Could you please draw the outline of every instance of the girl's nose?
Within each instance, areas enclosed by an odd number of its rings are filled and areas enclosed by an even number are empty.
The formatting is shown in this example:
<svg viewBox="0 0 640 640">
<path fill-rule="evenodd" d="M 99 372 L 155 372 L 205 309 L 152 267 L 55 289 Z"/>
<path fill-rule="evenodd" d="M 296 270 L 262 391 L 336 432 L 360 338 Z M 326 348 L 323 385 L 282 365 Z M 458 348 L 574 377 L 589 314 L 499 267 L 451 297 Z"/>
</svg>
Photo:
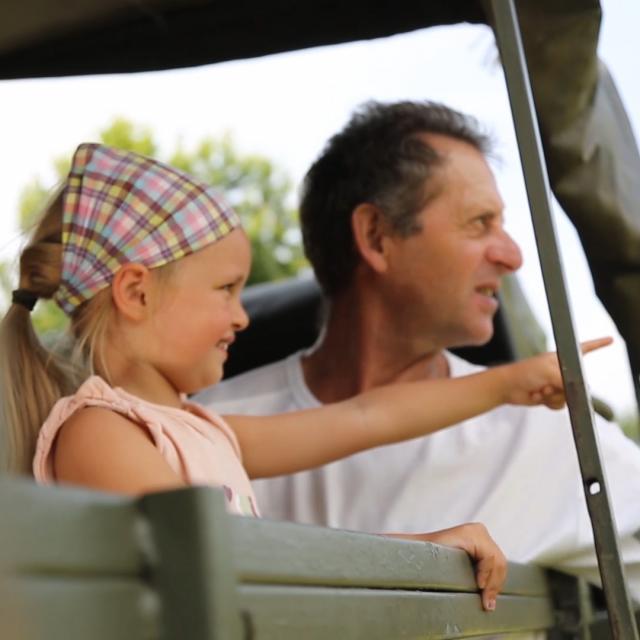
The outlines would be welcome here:
<svg viewBox="0 0 640 640">
<path fill-rule="evenodd" d="M 249 317 L 240 300 L 238 300 L 235 311 L 233 319 L 234 327 L 236 331 L 241 331 L 245 329 L 248 325 L 250 321 Z"/>
</svg>

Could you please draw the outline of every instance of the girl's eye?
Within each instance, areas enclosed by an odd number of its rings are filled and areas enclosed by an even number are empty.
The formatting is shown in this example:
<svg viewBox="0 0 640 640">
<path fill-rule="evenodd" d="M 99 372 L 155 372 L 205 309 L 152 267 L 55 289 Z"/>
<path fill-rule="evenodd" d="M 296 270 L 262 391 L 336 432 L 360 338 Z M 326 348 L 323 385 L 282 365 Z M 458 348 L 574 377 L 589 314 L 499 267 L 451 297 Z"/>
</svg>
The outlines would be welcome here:
<svg viewBox="0 0 640 640">
<path fill-rule="evenodd" d="M 232 282 L 224 285 L 220 287 L 220 290 L 224 291 L 230 294 L 234 294 L 237 290 L 240 283 L 238 282 Z"/>
<path fill-rule="evenodd" d="M 244 282 L 244 278 L 237 278 L 232 281 L 225 284 L 217 287 L 218 290 L 226 292 L 230 294 L 237 295 L 242 291 Z"/>
</svg>

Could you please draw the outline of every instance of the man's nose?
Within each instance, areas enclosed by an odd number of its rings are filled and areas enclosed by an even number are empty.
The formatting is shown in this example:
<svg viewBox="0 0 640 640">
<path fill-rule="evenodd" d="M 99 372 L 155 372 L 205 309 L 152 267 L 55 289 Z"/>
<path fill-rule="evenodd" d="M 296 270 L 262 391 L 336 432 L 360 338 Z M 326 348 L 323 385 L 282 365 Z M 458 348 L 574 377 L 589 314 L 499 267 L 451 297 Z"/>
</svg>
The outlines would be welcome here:
<svg viewBox="0 0 640 640">
<path fill-rule="evenodd" d="M 487 256 L 490 261 L 503 267 L 505 271 L 512 272 L 520 268 L 522 264 L 522 254 L 520 248 L 510 235 L 502 228 L 499 235 L 491 245 L 488 250 Z"/>
</svg>

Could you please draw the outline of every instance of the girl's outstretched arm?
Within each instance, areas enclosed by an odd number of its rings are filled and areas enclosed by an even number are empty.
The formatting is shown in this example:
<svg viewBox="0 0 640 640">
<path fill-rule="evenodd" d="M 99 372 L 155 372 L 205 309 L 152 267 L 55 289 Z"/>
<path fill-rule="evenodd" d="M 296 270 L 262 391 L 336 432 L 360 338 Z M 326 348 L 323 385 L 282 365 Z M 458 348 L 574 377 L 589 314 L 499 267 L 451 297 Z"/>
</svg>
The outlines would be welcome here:
<svg viewBox="0 0 640 640">
<path fill-rule="evenodd" d="M 492 368 L 479 373 L 457 378 L 435 379 L 418 382 L 397 384 L 375 389 L 341 402 L 315 409 L 270 416 L 225 416 L 236 433 L 243 453 L 243 463 L 250 477 L 255 478 L 287 474 L 318 466 L 366 449 L 423 436 L 490 410 L 502 404 L 534 405 L 543 404 L 555 409 L 564 407 L 564 392 L 556 353 L 548 353 L 507 365 Z M 582 343 L 583 354 L 611 343 L 610 337 Z"/>
</svg>

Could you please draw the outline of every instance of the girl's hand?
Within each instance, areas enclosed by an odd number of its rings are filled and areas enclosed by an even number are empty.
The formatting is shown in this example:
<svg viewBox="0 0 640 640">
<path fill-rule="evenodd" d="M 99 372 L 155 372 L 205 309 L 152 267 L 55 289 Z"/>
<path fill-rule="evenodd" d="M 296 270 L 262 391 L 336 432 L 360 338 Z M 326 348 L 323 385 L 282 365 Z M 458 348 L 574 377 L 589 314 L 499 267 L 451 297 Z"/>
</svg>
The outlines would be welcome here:
<svg viewBox="0 0 640 640">
<path fill-rule="evenodd" d="M 483 524 L 477 523 L 470 523 L 431 533 L 417 534 L 384 534 L 398 538 L 430 542 L 463 550 L 471 557 L 475 565 L 476 582 L 481 592 L 482 606 L 485 611 L 494 611 L 496 607 L 496 599 L 505 582 L 507 571 L 507 561 L 504 555 Z"/>
<path fill-rule="evenodd" d="M 566 401 L 558 359 L 556 353 L 545 353 L 499 368 L 502 370 L 506 394 L 505 403 L 510 404 L 529 406 L 543 404 L 552 409 L 562 409 L 565 405 Z M 585 354 L 613 343 L 611 337 L 605 337 L 581 343 L 581 352 Z"/>
</svg>

